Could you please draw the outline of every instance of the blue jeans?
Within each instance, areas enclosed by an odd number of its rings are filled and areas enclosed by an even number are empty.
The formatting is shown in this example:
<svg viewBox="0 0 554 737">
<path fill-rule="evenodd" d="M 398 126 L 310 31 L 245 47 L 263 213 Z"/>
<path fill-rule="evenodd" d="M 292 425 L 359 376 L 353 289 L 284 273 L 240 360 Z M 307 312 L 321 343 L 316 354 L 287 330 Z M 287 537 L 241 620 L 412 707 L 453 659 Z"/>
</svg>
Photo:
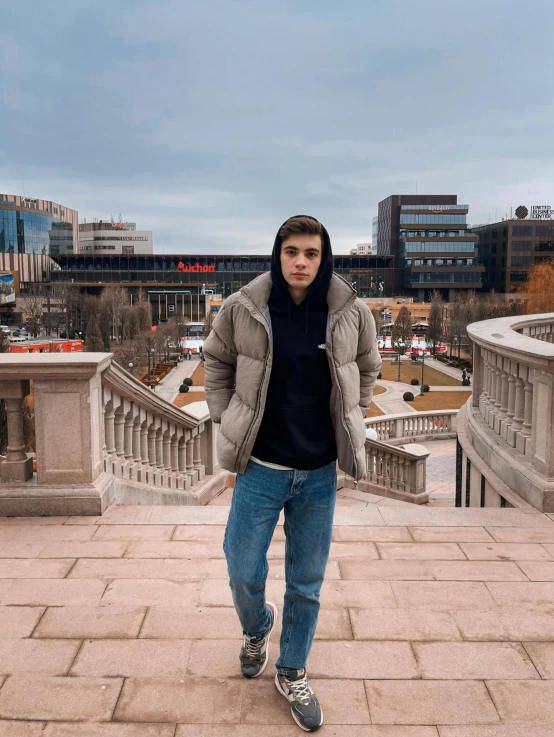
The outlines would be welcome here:
<svg viewBox="0 0 554 737">
<path fill-rule="evenodd" d="M 268 570 L 267 552 L 280 513 L 284 508 L 286 541 L 285 564 L 286 586 L 283 613 L 280 652 L 276 665 L 281 672 L 305 668 L 315 632 L 319 610 L 319 596 L 329 555 L 337 485 L 336 462 L 312 471 L 287 471 L 275 470 L 250 461 L 243 475 L 237 475 L 223 546 L 225 552 L 234 604 L 245 635 L 252 637 L 261 636 L 269 628 L 270 618 L 265 598 L 265 587 Z"/>
</svg>

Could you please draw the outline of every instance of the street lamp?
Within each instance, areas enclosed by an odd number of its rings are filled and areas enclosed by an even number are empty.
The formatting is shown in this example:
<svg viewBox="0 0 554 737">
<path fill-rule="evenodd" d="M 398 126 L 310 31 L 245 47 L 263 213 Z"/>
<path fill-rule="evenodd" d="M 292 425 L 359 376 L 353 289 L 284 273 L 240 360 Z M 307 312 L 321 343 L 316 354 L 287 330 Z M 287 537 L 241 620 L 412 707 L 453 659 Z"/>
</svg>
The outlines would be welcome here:
<svg viewBox="0 0 554 737">
<path fill-rule="evenodd" d="M 425 354 L 425 350 L 423 347 L 421 350 L 422 364 L 421 381 L 421 385 L 423 388 L 424 381 L 424 366 Z M 422 389 L 421 393 L 423 393 L 423 389 Z"/>
<path fill-rule="evenodd" d="M 154 360 L 155 349 L 153 347 L 148 353 L 148 362 L 149 370 L 148 368 L 150 380 L 151 379 L 153 378 Z"/>
<path fill-rule="evenodd" d="M 398 374 L 397 381 L 400 382 L 401 380 L 401 356 L 403 353 L 405 347 L 405 343 L 401 340 L 395 342 L 395 347 L 397 351 L 398 355 Z"/>
<path fill-rule="evenodd" d="M 129 371 L 133 376 L 133 363 L 131 362 L 130 361 L 128 365 Z"/>
</svg>

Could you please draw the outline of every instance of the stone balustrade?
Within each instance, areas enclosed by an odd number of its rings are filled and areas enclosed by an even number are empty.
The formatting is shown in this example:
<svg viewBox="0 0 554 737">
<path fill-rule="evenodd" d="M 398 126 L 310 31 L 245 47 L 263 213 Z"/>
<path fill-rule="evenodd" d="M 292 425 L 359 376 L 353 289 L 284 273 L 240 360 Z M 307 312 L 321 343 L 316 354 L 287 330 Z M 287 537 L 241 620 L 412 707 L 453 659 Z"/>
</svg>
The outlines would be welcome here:
<svg viewBox="0 0 554 737">
<path fill-rule="evenodd" d="M 204 504 L 224 488 L 228 474 L 220 472 L 215 448 L 217 427 L 211 422 L 206 402 L 196 403 L 182 410 L 167 402 L 141 384 L 112 360 L 111 354 L 93 353 L 69 354 L 0 354 L 0 398 L 5 400 L 8 420 L 8 446 L 5 460 L 0 465 L 0 515 L 79 514 L 100 514 L 110 503 L 149 504 Z M 25 453 L 23 427 L 23 401 L 32 388 L 34 403 L 37 471 L 33 474 L 33 460 Z"/>
<path fill-rule="evenodd" d="M 440 410 L 414 413 L 393 414 L 366 419 L 366 426 L 376 430 L 379 439 L 393 445 L 403 443 L 408 439 L 417 442 L 423 442 L 428 440 L 456 438 L 456 422 L 457 410 Z"/>
<path fill-rule="evenodd" d="M 472 324 L 467 328 L 474 347 L 472 396 L 464 409 L 462 433 L 458 433 L 462 448 L 460 479 L 462 501 L 486 506 L 487 499 L 501 506 L 506 506 L 509 492 L 513 492 L 510 504 L 515 505 L 519 499 L 542 511 L 554 511 L 554 435 L 552 428 L 554 405 L 554 314 L 500 318 Z M 486 481 L 484 474 L 465 468 L 473 454 L 498 478 L 503 490 L 502 495 L 494 491 L 495 481 Z M 478 484 L 480 491 L 473 489 Z"/>
</svg>

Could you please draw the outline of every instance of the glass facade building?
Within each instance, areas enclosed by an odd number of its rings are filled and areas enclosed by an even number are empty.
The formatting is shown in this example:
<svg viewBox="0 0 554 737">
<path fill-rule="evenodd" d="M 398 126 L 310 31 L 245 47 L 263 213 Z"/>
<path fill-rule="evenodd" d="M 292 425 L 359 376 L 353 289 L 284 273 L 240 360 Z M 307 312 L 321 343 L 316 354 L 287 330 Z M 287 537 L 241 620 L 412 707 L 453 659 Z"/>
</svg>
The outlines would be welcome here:
<svg viewBox="0 0 554 737">
<path fill-rule="evenodd" d="M 78 252 L 78 212 L 53 202 L 12 195 L 0 194 L 0 253 L 39 255 L 43 256 L 74 253 Z"/>
<path fill-rule="evenodd" d="M 468 205 L 458 204 L 456 195 L 393 195 L 379 203 L 378 216 L 379 252 L 395 255 L 398 270 L 401 275 L 403 293 L 413 296 L 419 301 L 429 301 L 434 290 L 440 291 L 444 299 L 451 301 L 457 289 L 480 289 L 482 285 L 482 273 L 484 269 L 478 262 L 475 247 L 476 237 L 467 230 Z"/>
<path fill-rule="evenodd" d="M 509 219 L 504 221 L 473 227 L 472 232 L 477 238 L 476 246 L 480 261 L 484 264 L 485 270 L 483 281 L 483 287 L 485 291 L 493 290 L 499 293 L 512 293 L 521 289 L 528 278 L 531 268 L 536 264 L 554 257 L 554 221 L 523 219 Z"/>
<path fill-rule="evenodd" d="M 70 282 L 88 287 L 90 291 L 105 284 L 135 285 L 143 287 L 164 285 L 189 289 L 195 294 L 205 289 L 212 290 L 225 298 L 245 285 L 260 274 L 270 270 L 270 255 L 227 256 L 219 255 L 197 255 L 183 254 L 179 255 L 60 256 L 53 259 L 58 267 L 51 276 L 53 282 Z M 334 259 L 334 267 L 337 273 L 352 285 L 360 297 L 394 296 L 396 272 L 394 258 L 358 255 L 336 255 Z"/>
</svg>

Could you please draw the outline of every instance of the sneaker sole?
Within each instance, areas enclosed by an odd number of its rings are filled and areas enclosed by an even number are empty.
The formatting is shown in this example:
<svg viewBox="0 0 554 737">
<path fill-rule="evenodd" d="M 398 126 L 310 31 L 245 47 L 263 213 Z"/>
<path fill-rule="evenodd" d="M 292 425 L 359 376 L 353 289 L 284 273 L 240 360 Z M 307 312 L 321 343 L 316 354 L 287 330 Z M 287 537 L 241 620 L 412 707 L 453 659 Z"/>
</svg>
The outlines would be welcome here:
<svg viewBox="0 0 554 737">
<path fill-rule="evenodd" d="M 323 724 L 323 711 L 320 706 L 321 719 L 320 724 L 314 727 L 310 728 L 303 726 L 297 717 L 293 710 L 291 705 L 291 715 L 296 723 L 302 731 L 310 732 L 314 732 L 318 730 Z M 280 682 L 279 683 L 278 673 L 276 673 L 275 680 L 275 685 L 278 691 L 287 701 L 290 704 L 289 700 L 286 694 L 282 689 Z"/>
<path fill-rule="evenodd" d="M 274 615 L 273 622 L 272 626 L 268 632 L 267 636 L 266 655 L 265 660 L 258 673 L 253 676 L 244 676 L 247 678 L 252 679 L 261 676 L 266 668 L 269 661 L 269 654 L 270 638 L 272 633 L 275 628 L 278 618 L 278 610 L 276 606 L 271 602 L 267 602 L 267 604 L 272 606 L 274 611 Z"/>
</svg>

